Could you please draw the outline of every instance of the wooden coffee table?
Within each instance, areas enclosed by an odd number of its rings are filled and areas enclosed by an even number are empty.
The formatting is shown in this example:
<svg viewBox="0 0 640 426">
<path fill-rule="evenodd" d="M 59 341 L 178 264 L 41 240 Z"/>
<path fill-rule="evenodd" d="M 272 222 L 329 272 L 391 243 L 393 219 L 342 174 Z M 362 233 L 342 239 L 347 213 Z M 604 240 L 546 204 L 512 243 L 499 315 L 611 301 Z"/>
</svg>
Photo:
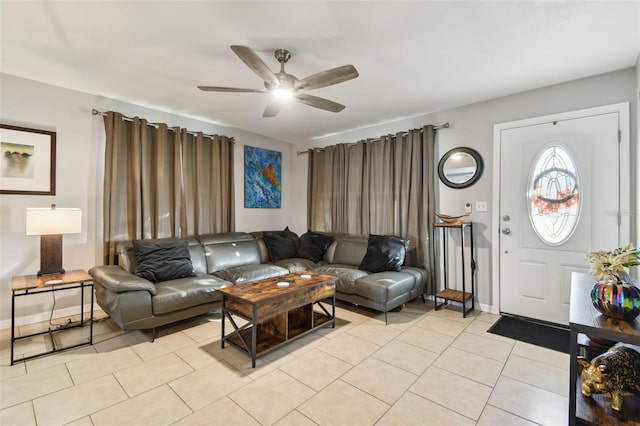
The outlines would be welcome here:
<svg viewBox="0 0 640 426">
<path fill-rule="evenodd" d="M 219 290 L 222 294 L 222 311 L 223 315 L 221 347 L 224 348 L 227 342 L 246 352 L 252 358 L 252 367 L 255 368 L 256 358 L 312 331 L 329 324 L 335 327 L 335 285 L 336 277 L 308 272 L 300 272 L 241 284 Z M 225 335 L 225 324 L 227 318 L 235 330 Z M 234 317 L 239 317 L 248 322 L 239 326 Z M 283 283 L 289 283 L 286 288 Z M 329 305 L 330 312 L 325 305 Z"/>
</svg>

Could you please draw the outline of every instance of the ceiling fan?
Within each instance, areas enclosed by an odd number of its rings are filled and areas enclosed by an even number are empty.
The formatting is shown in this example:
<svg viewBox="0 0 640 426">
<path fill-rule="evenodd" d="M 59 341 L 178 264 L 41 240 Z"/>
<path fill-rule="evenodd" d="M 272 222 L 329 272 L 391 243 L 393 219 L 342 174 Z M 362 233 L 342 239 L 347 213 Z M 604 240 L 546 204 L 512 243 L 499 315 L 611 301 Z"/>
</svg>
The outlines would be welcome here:
<svg viewBox="0 0 640 426">
<path fill-rule="evenodd" d="M 284 65 L 291 57 L 291 53 L 285 49 L 278 49 L 273 53 L 281 66 L 280 72 L 274 74 L 252 49 L 246 46 L 232 45 L 231 48 L 249 68 L 264 80 L 265 89 L 252 89 L 212 86 L 198 86 L 199 90 L 218 92 L 261 93 L 272 93 L 275 99 L 268 104 L 262 117 L 273 117 L 277 115 L 285 100 L 292 97 L 303 103 L 314 107 L 332 112 L 341 112 L 346 106 L 327 99 L 307 94 L 306 91 L 344 82 L 360 76 L 353 65 L 345 65 L 317 73 L 302 79 L 298 79 L 294 76 L 285 72 Z"/>
</svg>

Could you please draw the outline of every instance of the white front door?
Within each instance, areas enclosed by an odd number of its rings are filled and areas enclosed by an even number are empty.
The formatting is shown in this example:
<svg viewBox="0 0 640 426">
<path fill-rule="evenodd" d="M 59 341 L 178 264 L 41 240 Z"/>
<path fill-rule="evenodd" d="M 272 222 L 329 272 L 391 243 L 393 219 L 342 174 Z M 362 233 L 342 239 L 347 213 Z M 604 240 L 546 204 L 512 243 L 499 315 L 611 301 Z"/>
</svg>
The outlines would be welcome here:
<svg viewBox="0 0 640 426">
<path fill-rule="evenodd" d="M 570 277 L 572 271 L 588 272 L 587 253 L 594 250 L 614 249 L 630 237 L 620 235 L 620 209 L 629 201 L 621 199 L 621 145 L 619 141 L 620 111 L 600 112 L 596 110 L 516 123 L 497 125 L 496 134 L 499 140 L 499 205 L 497 223 L 499 235 L 499 291 L 501 312 L 562 324 L 569 323 Z"/>
</svg>

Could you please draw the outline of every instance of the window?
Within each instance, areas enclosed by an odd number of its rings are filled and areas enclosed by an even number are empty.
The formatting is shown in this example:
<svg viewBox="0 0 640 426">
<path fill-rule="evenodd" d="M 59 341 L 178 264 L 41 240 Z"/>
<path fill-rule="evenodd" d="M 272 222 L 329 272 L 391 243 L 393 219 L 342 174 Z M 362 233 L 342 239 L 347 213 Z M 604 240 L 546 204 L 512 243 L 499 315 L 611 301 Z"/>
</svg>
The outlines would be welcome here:
<svg viewBox="0 0 640 426">
<path fill-rule="evenodd" d="M 567 149 L 559 144 L 552 144 L 543 148 L 534 161 L 528 184 L 528 199 L 529 215 L 533 228 L 540 239 L 548 245 L 561 245 L 570 238 L 574 231 L 578 222 L 580 209 L 580 183 L 579 174 L 572 156 Z"/>
</svg>

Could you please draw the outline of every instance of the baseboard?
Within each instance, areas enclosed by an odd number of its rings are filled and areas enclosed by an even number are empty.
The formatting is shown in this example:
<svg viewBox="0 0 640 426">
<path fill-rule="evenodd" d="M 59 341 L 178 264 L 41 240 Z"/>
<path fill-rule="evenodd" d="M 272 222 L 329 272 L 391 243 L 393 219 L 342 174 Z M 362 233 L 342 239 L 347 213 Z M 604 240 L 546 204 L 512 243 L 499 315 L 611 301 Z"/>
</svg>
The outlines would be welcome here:
<svg viewBox="0 0 640 426">
<path fill-rule="evenodd" d="M 35 314 L 20 317 L 16 317 L 16 326 L 48 321 L 50 317 L 50 312 L 45 312 L 41 313 Z M 57 310 L 54 312 L 53 319 L 59 319 L 79 315 L 79 306 Z M 493 311 L 494 306 L 477 302 L 475 305 L 477 310 L 488 313 L 499 314 L 498 310 Z M 0 330 L 9 329 L 11 328 L 11 319 L 7 319 L 0 321 Z M 90 304 L 85 304 L 84 310 L 86 316 L 90 311 Z M 429 295 L 424 295 L 429 304 L 433 302 L 433 296 Z M 94 312 L 102 309 L 96 304 L 94 304 Z"/>
<path fill-rule="evenodd" d="M 499 315 L 499 310 L 496 308 L 494 308 L 494 305 L 490 305 L 481 303 L 476 303 L 476 306 L 479 307 L 482 312 L 484 312 Z"/>
<path fill-rule="evenodd" d="M 27 315 L 15 318 L 15 326 L 19 326 L 36 323 L 49 321 L 52 312 L 43 312 L 41 313 Z M 79 306 L 65 308 L 54 311 L 52 321 L 79 315 L 80 311 Z M 0 321 L 0 329 L 11 329 L 11 318 Z M 86 319 L 90 313 L 91 305 L 89 304 L 85 304 L 83 309 Z M 96 304 L 94 304 L 94 312 L 102 309 Z"/>
</svg>

